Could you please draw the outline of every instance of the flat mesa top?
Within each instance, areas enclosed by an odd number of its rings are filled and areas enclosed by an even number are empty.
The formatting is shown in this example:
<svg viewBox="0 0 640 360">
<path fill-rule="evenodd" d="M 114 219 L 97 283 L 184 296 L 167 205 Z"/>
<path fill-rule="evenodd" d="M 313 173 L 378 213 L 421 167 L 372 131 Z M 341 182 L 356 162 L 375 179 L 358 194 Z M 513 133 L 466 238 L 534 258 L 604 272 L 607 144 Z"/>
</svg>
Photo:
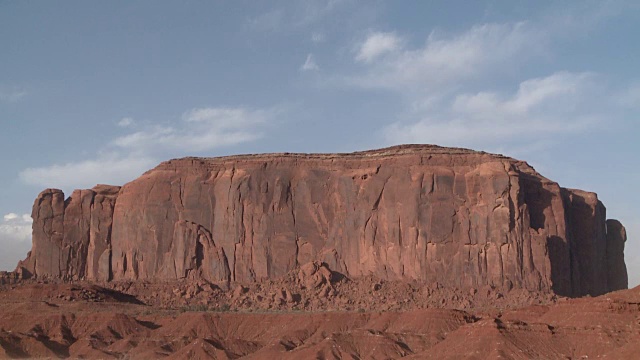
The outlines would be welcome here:
<svg viewBox="0 0 640 360">
<path fill-rule="evenodd" d="M 316 160 L 337 159 L 368 159 L 407 155 L 483 155 L 503 159 L 511 159 L 501 154 L 493 154 L 482 151 L 477 151 L 463 148 L 445 147 L 428 144 L 405 144 L 385 148 L 347 153 L 290 153 L 286 152 L 282 153 L 245 154 L 216 157 L 187 157 L 169 160 L 162 164 L 168 164 L 176 162 L 191 161 L 209 162 L 214 161 L 222 162 L 244 160 L 260 160 L 278 158 L 291 158 Z"/>
</svg>

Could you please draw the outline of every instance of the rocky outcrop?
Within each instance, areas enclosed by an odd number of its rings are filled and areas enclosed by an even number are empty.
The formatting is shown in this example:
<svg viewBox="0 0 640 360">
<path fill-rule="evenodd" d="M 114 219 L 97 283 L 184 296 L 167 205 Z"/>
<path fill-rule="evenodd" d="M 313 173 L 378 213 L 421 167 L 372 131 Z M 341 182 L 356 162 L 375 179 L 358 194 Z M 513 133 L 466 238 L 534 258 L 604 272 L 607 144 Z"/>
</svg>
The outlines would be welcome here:
<svg viewBox="0 0 640 360">
<path fill-rule="evenodd" d="M 606 263 L 609 289 L 613 290 L 624 289 L 628 289 L 628 276 L 624 258 L 624 249 L 627 238 L 626 231 L 623 225 L 618 220 L 606 220 L 606 227 L 607 231 L 606 240 Z"/>
<path fill-rule="evenodd" d="M 55 189 L 48 189 L 40 193 L 34 203 L 32 214 L 33 221 L 32 248 L 26 260 L 19 262 L 18 269 L 35 276 L 71 279 L 106 280 L 112 279 L 111 268 L 111 237 L 113 214 L 116 199 L 120 190 L 119 186 L 99 185 L 90 190 L 77 190 L 65 201 L 63 191 Z"/>
<path fill-rule="evenodd" d="M 605 208 L 593 193 L 563 188 L 539 174 L 526 163 L 503 156 L 468 150 L 424 145 L 411 145 L 349 154 L 272 154 L 206 158 L 184 158 L 165 162 L 134 181 L 120 188 L 102 186 L 89 190 L 75 191 L 66 202 L 60 190 L 44 190 L 34 204 L 33 250 L 20 266 L 35 276 L 74 279 L 169 279 L 199 277 L 215 282 L 244 282 L 279 277 L 302 265 L 318 261 L 347 276 L 374 275 L 384 279 L 410 279 L 465 288 L 489 285 L 507 289 L 515 287 L 572 296 L 593 295 L 627 287 L 622 256 L 625 229 L 617 222 L 605 222 Z"/>
</svg>

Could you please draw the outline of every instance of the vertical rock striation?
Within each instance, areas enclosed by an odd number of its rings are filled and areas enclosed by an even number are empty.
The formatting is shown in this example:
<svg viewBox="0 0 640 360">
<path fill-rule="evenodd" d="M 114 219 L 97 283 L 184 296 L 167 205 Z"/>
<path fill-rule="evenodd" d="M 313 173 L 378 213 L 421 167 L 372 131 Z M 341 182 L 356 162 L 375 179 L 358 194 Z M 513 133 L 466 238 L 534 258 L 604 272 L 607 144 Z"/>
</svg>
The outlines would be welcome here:
<svg viewBox="0 0 640 360">
<path fill-rule="evenodd" d="M 65 201 L 63 191 L 55 189 L 47 189 L 40 193 L 34 203 L 32 214 L 33 221 L 32 248 L 26 259 L 18 263 L 18 269 L 24 273 L 37 276 L 59 278 L 70 280 L 88 279 L 93 280 L 111 280 L 111 237 L 113 214 L 116 199 L 120 189 L 118 186 L 99 185 L 90 190 L 77 190 Z"/>
<path fill-rule="evenodd" d="M 546 291 L 571 296 L 594 295 L 627 287 L 623 252 L 626 235 L 620 222 L 606 219 L 605 208 L 594 193 L 563 188 L 542 176 L 524 162 L 494 154 L 426 145 L 409 145 L 350 154 L 271 154 L 208 158 L 187 158 L 167 161 L 121 188 L 103 186 L 74 192 L 66 202 L 60 190 L 44 190 L 34 204 L 33 250 L 19 266 L 36 276 L 75 279 L 172 279 L 202 277 L 214 282 L 247 281 L 279 277 L 299 266 L 316 260 L 348 276 L 374 275 L 388 279 L 412 279 L 461 287 L 491 286 Z"/>
</svg>

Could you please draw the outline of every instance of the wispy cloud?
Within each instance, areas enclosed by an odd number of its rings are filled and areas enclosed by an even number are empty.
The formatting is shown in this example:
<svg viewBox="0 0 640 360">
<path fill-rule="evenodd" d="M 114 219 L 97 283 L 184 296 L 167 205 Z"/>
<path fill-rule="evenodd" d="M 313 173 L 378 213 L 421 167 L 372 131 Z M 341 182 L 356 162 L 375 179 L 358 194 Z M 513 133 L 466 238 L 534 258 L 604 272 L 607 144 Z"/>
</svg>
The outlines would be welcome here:
<svg viewBox="0 0 640 360">
<path fill-rule="evenodd" d="M 606 0 L 599 1 L 562 2 L 555 4 L 544 20 L 544 23 L 548 30 L 558 37 L 588 36 L 593 31 L 603 24 L 615 17 L 630 11 L 636 11 L 640 9 L 640 5 L 635 1 L 621 0 Z"/>
<path fill-rule="evenodd" d="M 554 17 L 537 21 L 477 24 L 459 32 L 450 33 L 433 30 L 422 45 L 418 45 L 392 31 L 371 33 L 363 40 L 355 44 L 354 72 L 342 76 L 340 84 L 367 90 L 383 89 L 398 95 L 406 105 L 407 110 L 381 129 L 382 136 L 388 144 L 414 142 L 487 149 L 546 149 L 565 134 L 589 131 L 602 125 L 604 114 L 610 106 L 610 97 L 598 74 L 586 72 L 571 72 L 560 69 L 536 78 L 521 78 L 514 90 L 507 87 L 521 71 L 523 64 L 547 60 L 552 56 L 553 42 L 557 32 L 562 32 L 563 21 L 572 23 L 564 27 L 572 29 L 576 27 L 569 19 Z M 628 104 L 633 104 L 638 93 L 634 87 L 619 98 Z"/>
<path fill-rule="evenodd" d="M 515 93 L 510 95 L 496 92 L 481 92 L 470 94 L 460 94 L 445 102 L 436 104 L 417 121 L 392 123 L 383 130 L 384 136 L 389 143 L 413 142 L 434 143 L 444 145 L 492 149 L 511 142 L 517 142 L 518 146 L 538 140 L 541 134 L 550 137 L 587 130 L 602 122 L 601 114 L 593 111 L 589 104 L 602 95 L 597 93 L 593 73 L 580 73 L 558 72 L 547 77 L 531 79 L 522 82 Z"/>
<path fill-rule="evenodd" d="M 530 79 L 525 81 L 520 84 L 516 93 L 512 96 L 506 98 L 495 92 L 480 92 L 472 95 L 462 94 L 457 96 L 452 106 L 454 112 L 467 117 L 486 120 L 511 120 L 517 117 L 525 116 L 541 108 L 567 113 L 577 110 L 575 102 L 580 100 L 580 96 L 586 93 L 595 86 L 595 75 L 591 73 L 580 73 L 558 72 L 547 77 Z"/>
<path fill-rule="evenodd" d="M 128 152 L 147 154 L 170 153 L 191 153 L 205 151 L 255 140 L 263 136 L 262 129 L 279 110 L 274 109 L 266 110 L 253 110 L 242 108 L 195 108 L 184 113 L 180 121 L 167 126 L 155 125 L 149 126 L 143 130 L 114 139 L 111 144 Z"/>
<path fill-rule="evenodd" d="M 20 172 L 20 179 L 27 184 L 60 188 L 66 191 L 76 188 L 87 188 L 99 183 L 122 184 L 133 179 L 166 158 L 199 154 L 223 147 L 253 141 L 263 136 L 264 129 L 275 116 L 281 112 L 280 108 L 254 110 L 246 108 L 207 107 L 191 109 L 185 112 L 179 120 L 164 125 L 152 124 L 136 127 L 140 130 L 113 139 L 99 154 L 96 158 L 41 167 L 27 168 Z"/>
<path fill-rule="evenodd" d="M 349 2 L 349 0 L 303 0 L 296 2 L 297 6 L 293 8 L 294 22 L 297 25 L 307 25 L 315 23 L 321 20 L 338 9 L 340 7 Z"/>
<path fill-rule="evenodd" d="M 320 43 L 325 41 L 325 37 L 324 33 L 320 32 L 313 32 L 311 36 L 311 41 L 314 43 Z"/>
<path fill-rule="evenodd" d="M 320 22 L 336 12 L 348 3 L 352 3 L 352 0 L 300 0 L 292 3 L 285 7 L 271 9 L 255 16 L 249 17 L 245 22 L 245 27 L 257 31 L 278 31 L 293 28 L 309 27 Z M 311 39 L 315 42 L 319 42 L 324 40 L 323 35 Z"/>
<path fill-rule="evenodd" d="M 256 31 L 271 31 L 278 30 L 284 22 L 285 15 L 285 11 L 282 9 L 276 9 L 258 15 L 253 17 L 248 18 L 245 23 L 246 27 Z"/>
<path fill-rule="evenodd" d="M 397 50 L 401 47 L 403 40 L 394 33 L 375 32 L 369 35 L 365 41 L 359 46 L 359 49 L 355 59 L 362 62 L 369 63 L 375 59 L 386 53 L 393 52 Z"/>
<path fill-rule="evenodd" d="M 129 127 L 135 124 L 135 122 L 133 118 L 129 117 L 125 117 L 118 121 L 117 125 L 124 128 Z"/>
<path fill-rule="evenodd" d="M 27 95 L 27 91 L 23 90 L 13 89 L 8 89 L 0 87 L 0 102 L 12 103 L 16 102 L 20 100 L 25 96 Z"/>
<path fill-rule="evenodd" d="M 306 59 L 304 63 L 301 67 L 302 72 L 303 71 L 315 71 L 319 70 L 319 67 L 315 61 L 313 54 L 308 54 Z"/>
<path fill-rule="evenodd" d="M 407 48 L 403 43 L 402 39 L 391 33 L 378 33 L 371 35 L 361 46 L 355 60 L 364 63 L 363 74 L 347 77 L 349 83 L 367 88 L 383 88 L 402 91 L 417 90 L 421 93 L 432 91 L 443 92 L 463 81 L 488 74 L 490 70 L 499 69 L 507 64 L 512 64 L 515 59 L 528 56 L 542 49 L 546 40 L 546 35 L 526 22 L 510 24 L 486 24 L 474 26 L 461 34 L 450 35 L 433 32 L 428 37 L 424 46 L 416 48 Z"/>
<path fill-rule="evenodd" d="M 127 155 L 116 153 L 102 155 L 94 159 L 25 169 L 19 175 L 21 180 L 27 184 L 62 189 L 66 192 L 76 188 L 90 188 L 99 183 L 114 184 L 123 184 L 133 179 L 157 164 L 157 159 L 142 155 Z"/>
<path fill-rule="evenodd" d="M 632 108 L 640 108 L 640 83 L 636 83 L 631 85 L 627 88 L 620 92 L 617 97 L 617 100 L 619 104 L 625 107 Z"/>
</svg>

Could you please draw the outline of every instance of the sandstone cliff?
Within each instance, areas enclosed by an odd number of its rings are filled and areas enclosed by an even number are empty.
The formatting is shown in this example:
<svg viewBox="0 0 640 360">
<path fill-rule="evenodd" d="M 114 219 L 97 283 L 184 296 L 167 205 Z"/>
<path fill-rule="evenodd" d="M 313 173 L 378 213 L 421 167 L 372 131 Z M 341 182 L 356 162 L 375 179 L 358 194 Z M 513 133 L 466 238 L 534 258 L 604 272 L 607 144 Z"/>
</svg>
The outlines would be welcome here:
<svg viewBox="0 0 640 360">
<path fill-rule="evenodd" d="M 410 279 L 465 288 L 489 285 L 507 289 L 515 287 L 570 296 L 595 295 L 628 287 L 623 255 L 626 233 L 619 221 L 606 221 L 605 208 L 594 193 L 561 188 L 558 184 L 545 178 L 524 162 L 495 154 L 425 145 L 410 145 L 349 154 L 276 154 L 248 155 L 214 158 L 184 158 L 165 162 L 121 188 L 101 185 L 89 190 L 77 190 L 66 200 L 60 190 L 46 189 L 36 199 L 33 210 L 33 250 L 18 266 L 23 272 L 38 277 L 103 280 L 124 279 L 173 279 L 201 277 L 217 283 L 275 278 L 316 259 L 350 278 L 369 274 L 388 279 Z"/>
</svg>

